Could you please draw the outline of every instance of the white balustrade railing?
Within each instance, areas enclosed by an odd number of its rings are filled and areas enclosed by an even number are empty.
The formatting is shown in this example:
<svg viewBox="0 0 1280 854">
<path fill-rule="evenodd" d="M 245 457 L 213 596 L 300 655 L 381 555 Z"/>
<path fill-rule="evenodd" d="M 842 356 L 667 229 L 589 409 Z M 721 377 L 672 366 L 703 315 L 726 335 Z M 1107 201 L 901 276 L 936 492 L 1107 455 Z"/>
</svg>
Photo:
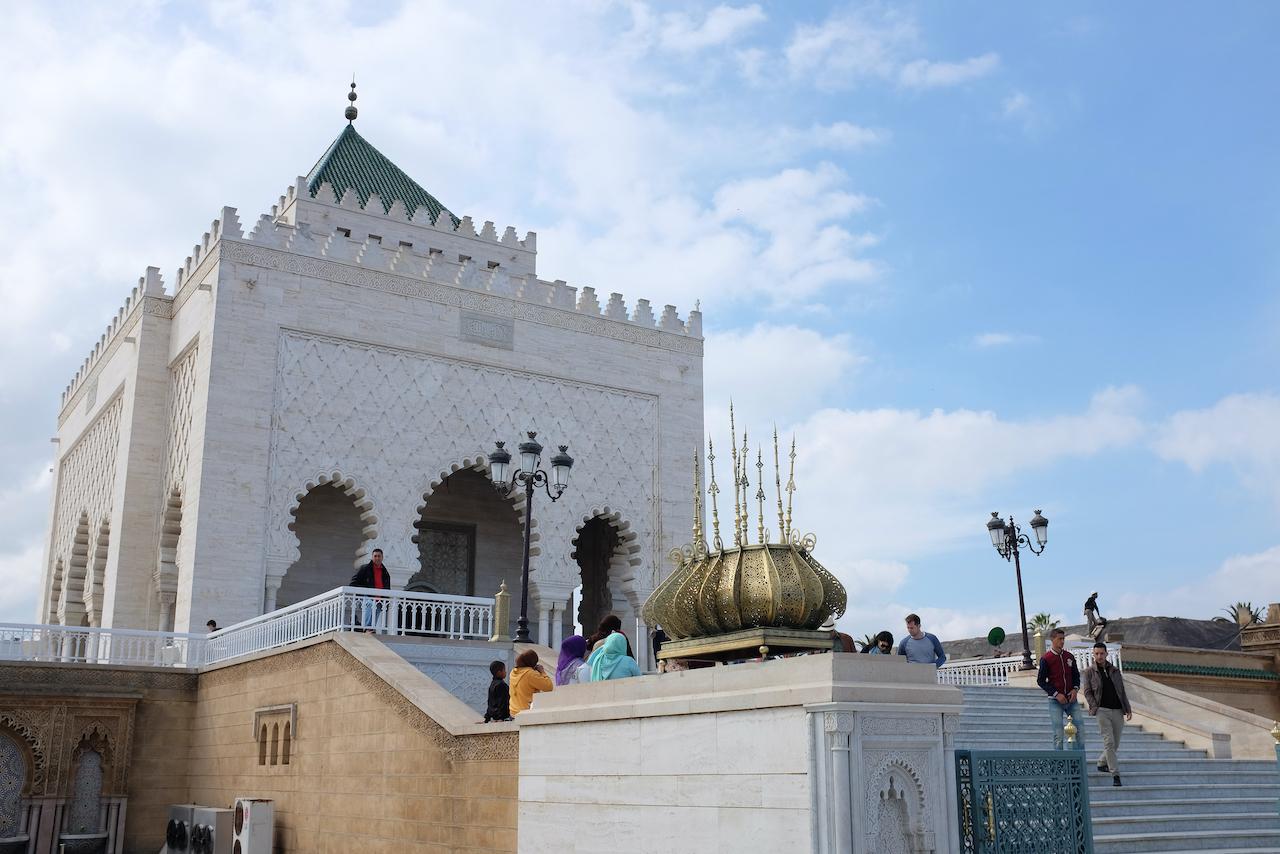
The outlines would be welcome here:
<svg viewBox="0 0 1280 854">
<path fill-rule="evenodd" d="M 0 659 L 14 660 L 131 665 L 194 667 L 201 663 L 201 649 L 207 637 L 203 635 L 139 630 L 0 623 Z"/>
<path fill-rule="evenodd" d="M 1016 652 L 1010 656 L 992 659 L 970 659 L 947 662 L 938 669 L 938 684 L 961 685 L 1008 685 L 1010 673 L 1018 670 L 1022 662 L 1021 655 Z M 1093 665 L 1092 644 L 1075 644 L 1065 648 L 1073 655 L 1081 672 Z M 1121 667 L 1121 646 L 1117 644 L 1107 644 L 1108 659 L 1114 666 Z"/>
<path fill-rule="evenodd" d="M 41 661 L 120 665 L 143 665 L 193 668 L 262 652 L 336 631 L 369 631 L 380 634 L 425 636 L 447 639 L 488 640 L 493 633 L 493 599 L 400 591 L 375 591 L 365 588 L 342 587 L 206 635 L 138 630 L 0 623 L 0 660 Z"/>
<path fill-rule="evenodd" d="M 360 630 L 393 635 L 418 635 L 454 639 L 488 640 L 493 633 L 493 599 L 400 591 L 373 591 L 367 588 L 341 587 L 275 611 L 222 629 L 207 636 L 205 663 L 214 663 L 309 639 L 328 632 Z"/>
</svg>

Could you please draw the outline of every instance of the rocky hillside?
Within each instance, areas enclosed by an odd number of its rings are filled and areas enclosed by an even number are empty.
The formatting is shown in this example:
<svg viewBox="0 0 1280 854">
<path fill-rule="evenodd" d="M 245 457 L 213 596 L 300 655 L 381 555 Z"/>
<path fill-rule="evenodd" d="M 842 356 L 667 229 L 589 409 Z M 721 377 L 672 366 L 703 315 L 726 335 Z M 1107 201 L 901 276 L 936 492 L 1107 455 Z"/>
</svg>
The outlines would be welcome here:
<svg viewBox="0 0 1280 854">
<path fill-rule="evenodd" d="M 1224 650 L 1240 650 L 1239 629 L 1234 623 L 1169 617 L 1139 616 L 1112 620 L 1106 628 L 1110 639 L 1127 643 Z M 949 659 L 955 659 L 992 656 L 993 650 L 985 637 L 943 641 Z M 1009 635 L 999 649 L 1007 653 L 1021 653 L 1021 636 L 1011 627 L 1005 627 Z M 1063 627 L 1068 634 L 1085 634 L 1085 624 Z"/>
</svg>

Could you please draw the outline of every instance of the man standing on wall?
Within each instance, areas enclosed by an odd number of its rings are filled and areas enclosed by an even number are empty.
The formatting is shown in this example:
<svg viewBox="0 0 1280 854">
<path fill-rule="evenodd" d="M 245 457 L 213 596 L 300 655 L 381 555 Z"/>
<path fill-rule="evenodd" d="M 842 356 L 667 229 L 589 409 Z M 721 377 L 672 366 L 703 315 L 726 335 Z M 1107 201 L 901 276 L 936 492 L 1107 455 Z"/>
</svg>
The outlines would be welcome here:
<svg viewBox="0 0 1280 854">
<path fill-rule="evenodd" d="M 1097 630 L 1101 627 L 1105 628 L 1107 623 L 1106 619 L 1101 617 L 1097 604 L 1098 591 L 1092 591 L 1084 604 L 1083 613 L 1086 618 L 1088 626 L 1087 632 L 1088 636 L 1097 640 L 1098 638 Z"/>
<path fill-rule="evenodd" d="M 1132 711 L 1125 692 L 1121 671 L 1108 661 L 1107 646 L 1099 641 L 1092 649 L 1093 663 L 1082 676 L 1084 696 L 1091 716 L 1097 717 L 1103 743 L 1104 752 L 1097 765 L 1099 770 L 1113 774 L 1113 786 L 1121 787 L 1121 779 L 1118 772 L 1117 754 L 1124 723 L 1132 718 Z"/>
<path fill-rule="evenodd" d="M 939 668 L 947 659 L 939 639 L 935 635 L 922 631 L 920 617 L 913 613 L 904 618 L 908 636 L 903 638 L 898 647 L 898 654 L 906 656 L 908 661 L 914 663 L 931 663 Z"/>
<path fill-rule="evenodd" d="M 1083 723 L 1077 698 L 1081 681 L 1081 677 L 1073 655 L 1065 650 L 1065 631 L 1056 627 L 1051 633 L 1051 647 L 1040 660 L 1037 683 L 1048 695 L 1050 718 L 1053 731 L 1054 749 L 1063 750 L 1064 731 L 1063 715 L 1068 715 L 1076 727 L 1076 748 L 1084 750 Z"/>
<path fill-rule="evenodd" d="M 389 571 L 383 564 L 383 551 L 376 547 L 371 554 L 371 561 L 360 567 L 350 580 L 349 586 L 379 590 L 391 590 Z M 382 603 L 376 603 L 370 600 L 364 600 L 362 609 L 363 619 L 361 623 L 367 631 L 375 630 L 384 612 Z"/>
</svg>

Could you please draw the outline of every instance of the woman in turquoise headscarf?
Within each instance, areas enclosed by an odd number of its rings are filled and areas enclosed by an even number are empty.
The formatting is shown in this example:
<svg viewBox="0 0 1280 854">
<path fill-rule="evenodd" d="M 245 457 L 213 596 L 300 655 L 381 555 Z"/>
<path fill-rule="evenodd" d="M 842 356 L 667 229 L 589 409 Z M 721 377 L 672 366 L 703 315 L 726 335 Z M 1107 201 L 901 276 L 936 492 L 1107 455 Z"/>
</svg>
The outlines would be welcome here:
<svg viewBox="0 0 1280 854">
<path fill-rule="evenodd" d="M 623 678 L 642 675 L 636 660 L 627 654 L 627 638 L 620 632 L 615 632 L 604 639 L 592 653 L 588 661 L 591 673 L 590 678 L 592 682 Z"/>
</svg>

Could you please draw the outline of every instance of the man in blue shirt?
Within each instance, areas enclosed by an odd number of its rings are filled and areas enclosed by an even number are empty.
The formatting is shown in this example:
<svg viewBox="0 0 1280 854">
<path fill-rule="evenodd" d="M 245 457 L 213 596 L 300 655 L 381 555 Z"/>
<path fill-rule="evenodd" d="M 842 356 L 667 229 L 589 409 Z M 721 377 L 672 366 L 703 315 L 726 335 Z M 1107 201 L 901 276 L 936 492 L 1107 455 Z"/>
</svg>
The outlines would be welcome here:
<svg viewBox="0 0 1280 854">
<path fill-rule="evenodd" d="M 916 614 L 909 614 L 906 618 L 906 627 L 908 634 L 899 644 L 898 653 L 907 657 L 908 661 L 914 663 L 930 663 L 940 667 L 947 659 L 939 640 L 935 635 L 922 631 L 920 617 Z"/>
</svg>

